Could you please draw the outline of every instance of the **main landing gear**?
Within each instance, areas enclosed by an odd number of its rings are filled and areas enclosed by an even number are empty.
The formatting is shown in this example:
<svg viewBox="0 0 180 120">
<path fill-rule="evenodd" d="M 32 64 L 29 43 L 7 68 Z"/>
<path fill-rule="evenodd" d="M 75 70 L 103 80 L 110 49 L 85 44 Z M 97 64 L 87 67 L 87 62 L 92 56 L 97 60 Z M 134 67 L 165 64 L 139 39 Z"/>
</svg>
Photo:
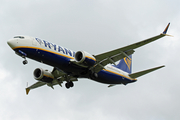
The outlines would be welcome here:
<svg viewBox="0 0 180 120">
<path fill-rule="evenodd" d="M 69 88 L 74 86 L 74 84 L 71 80 L 69 83 L 68 81 L 65 85 L 68 90 Z"/>
</svg>

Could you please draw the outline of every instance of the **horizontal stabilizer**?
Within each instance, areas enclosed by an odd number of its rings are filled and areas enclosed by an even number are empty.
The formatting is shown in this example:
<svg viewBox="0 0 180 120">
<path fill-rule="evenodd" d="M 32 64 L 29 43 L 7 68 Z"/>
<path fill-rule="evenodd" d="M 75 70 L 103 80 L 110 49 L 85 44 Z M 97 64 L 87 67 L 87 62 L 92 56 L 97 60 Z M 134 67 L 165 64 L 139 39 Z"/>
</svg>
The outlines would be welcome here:
<svg viewBox="0 0 180 120">
<path fill-rule="evenodd" d="M 153 68 L 146 70 L 135 73 L 130 74 L 128 75 L 132 78 L 137 78 L 141 76 L 156 70 L 161 68 L 166 66 L 163 66 L 165 65 Z"/>
</svg>

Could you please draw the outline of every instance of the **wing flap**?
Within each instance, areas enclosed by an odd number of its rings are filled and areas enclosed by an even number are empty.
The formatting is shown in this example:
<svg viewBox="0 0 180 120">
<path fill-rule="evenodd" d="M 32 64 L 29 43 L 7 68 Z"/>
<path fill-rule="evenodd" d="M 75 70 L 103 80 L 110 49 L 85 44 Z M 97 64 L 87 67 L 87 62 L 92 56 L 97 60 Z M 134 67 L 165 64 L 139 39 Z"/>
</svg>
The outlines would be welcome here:
<svg viewBox="0 0 180 120">
<path fill-rule="evenodd" d="M 164 66 L 165 65 L 161 66 L 149 69 L 142 71 L 130 74 L 129 75 L 130 77 L 134 79 L 135 78 L 137 78 L 146 74 L 154 71 L 163 67 L 166 67 Z"/>
</svg>

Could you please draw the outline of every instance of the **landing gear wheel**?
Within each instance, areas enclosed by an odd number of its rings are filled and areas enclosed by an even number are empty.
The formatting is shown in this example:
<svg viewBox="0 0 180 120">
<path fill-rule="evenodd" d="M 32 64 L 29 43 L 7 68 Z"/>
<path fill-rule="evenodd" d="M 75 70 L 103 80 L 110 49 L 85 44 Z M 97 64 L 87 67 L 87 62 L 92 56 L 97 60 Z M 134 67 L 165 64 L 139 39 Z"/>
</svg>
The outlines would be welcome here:
<svg viewBox="0 0 180 120">
<path fill-rule="evenodd" d="M 28 63 L 27 59 L 26 61 L 25 59 L 23 62 L 24 65 Z"/>
<path fill-rule="evenodd" d="M 66 83 L 65 85 L 68 90 L 70 88 L 69 83 Z"/>
<path fill-rule="evenodd" d="M 69 83 L 70 88 L 71 87 L 75 86 L 74 85 L 74 84 L 71 80 Z"/>
<path fill-rule="evenodd" d="M 74 86 L 74 84 L 71 80 L 69 83 L 68 81 L 65 85 L 68 90 L 69 88 Z"/>
</svg>

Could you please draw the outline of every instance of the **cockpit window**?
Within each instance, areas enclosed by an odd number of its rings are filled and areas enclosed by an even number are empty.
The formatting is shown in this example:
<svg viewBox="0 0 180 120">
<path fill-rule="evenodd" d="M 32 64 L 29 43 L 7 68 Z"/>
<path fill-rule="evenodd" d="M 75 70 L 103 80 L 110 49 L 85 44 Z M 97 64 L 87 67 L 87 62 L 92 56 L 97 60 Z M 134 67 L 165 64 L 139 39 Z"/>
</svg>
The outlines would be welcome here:
<svg viewBox="0 0 180 120">
<path fill-rule="evenodd" d="M 24 39 L 24 37 L 22 36 L 16 36 L 13 38 L 17 38 Z"/>
</svg>

